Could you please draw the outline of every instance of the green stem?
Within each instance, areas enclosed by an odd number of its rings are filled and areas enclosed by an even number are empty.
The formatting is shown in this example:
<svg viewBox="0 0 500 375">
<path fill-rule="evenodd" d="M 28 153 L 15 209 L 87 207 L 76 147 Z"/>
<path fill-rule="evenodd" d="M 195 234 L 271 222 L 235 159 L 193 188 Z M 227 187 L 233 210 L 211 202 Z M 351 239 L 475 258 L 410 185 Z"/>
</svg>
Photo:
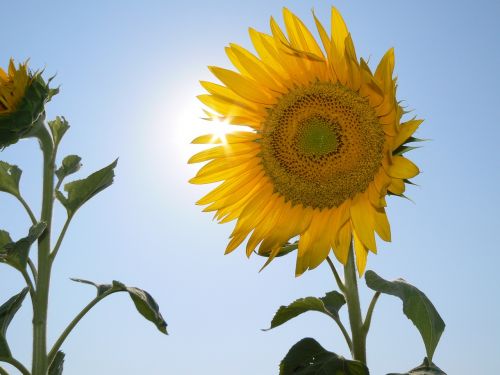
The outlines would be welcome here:
<svg viewBox="0 0 500 375">
<path fill-rule="evenodd" d="M 29 257 L 27 261 L 33 277 L 36 283 L 37 277 L 38 279 L 38 274 L 35 266 L 33 262 Z"/>
<path fill-rule="evenodd" d="M 363 325 L 363 329 L 365 336 L 366 336 L 369 330 L 372 318 L 372 315 L 376 304 L 381 294 L 380 292 L 376 292 L 373 297 L 371 301 L 366 315 L 364 324 Z"/>
<path fill-rule="evenodd" d="M 34 310 L 35 310 L 36 304 L 36 295 L 34 286 L 27 271 L 25 270 L 21 271 L 21 272 L 29 289 L 30 296 L 32 301 L 33 309 Z"/>
<path fill-rule="evenodd" d="M 72 216 L 68 216 L 66 221 L 62 229 L 55 246 L 51 254 L 50 255 L 51 262 L 53 262 L 58 252 L 63 240 L 70 223 L 72 218 Z"/>
<path fill-rule="evenodd" d="M 8 358 L 4 357 L 0 357 L 0 362 L 4 362 L 9 364 L 16 368 L 17 369 L 24 375 L 30 375 L 29 371 L 18 361 L 15 359 L 10 357 Z M 5 374 L 8 374 L 6 371 Z"/>
<path fill-rule="evenodd" d="M 33 225 L 37 223 L 37 220 L 35 216 L 27 203 L 23 198 L 21 195 L 16 195 L 16 197 L 21 204 L 22 204 L 25 209 L 31 220 Z"/>
<path fill-rule="evenodd" d="M 339 288 L 342 293 L 345 293 L 345 286 L 340 277 L 334 265 L 334 264 L 330 258 L 331 257 L 327 257 L 326 259 L 334 275 L 336 281 Z"/>
<path fill-rule="evenodd" d="M 366 336 L 363 330 L 363 324 L 360 305 L 357 282 L 357 276 L 352 242 L 351 242 L 347 263 L 344 268 L 345 284 L 345 295 L 351 329 L 352 345 L 353 343 L 351 352 L 354 360 L 358 360 L 366 364 Z"/>
<path fill-rule="evenodd" d="M 47 225 L 46 229 L 38 241 L 38 269 L 36 301 L 36 308 L 34 313 L 33 326 L 33 350 L 32 375 L 47 375 L 48 368 L 47 353 L 47 318 L 50 278 L 51 271 L 50 250 L 50 241 L 54 187 L 54 162 L 55 158 L 54 145 L 51 137 L 45 125 L 41 123 L 36 125 L 38 128 L 35 135 L 39 140 L 43 155 L 43 189 L 41 219 Z"/>
<path fill-rule="evenodd" d="M 8 372 L 1 367 L 0 368 L 0 374 L 3 375 L 9 375 Z"/>
<path fill-rule="evenodd" d="M 118 290 L 109 290 L 97 296 L 83 308 L 81 312 L 72 320 L 62 333 L 53 346 L 48 356 L 49 360 L 49 364 L 51 364 L 55 357 L 58 351 L 68 336 L 75 327 L 84 316 L 99 302 L 103 299 L 111 294 L 118 292 Z"/>
</svg>

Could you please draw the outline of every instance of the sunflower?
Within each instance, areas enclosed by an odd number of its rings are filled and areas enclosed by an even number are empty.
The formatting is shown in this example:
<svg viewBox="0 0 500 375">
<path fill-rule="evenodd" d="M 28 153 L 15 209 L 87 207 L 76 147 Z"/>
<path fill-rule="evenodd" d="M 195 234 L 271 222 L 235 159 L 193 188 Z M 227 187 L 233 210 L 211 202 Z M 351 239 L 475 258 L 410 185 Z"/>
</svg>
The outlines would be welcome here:
<svg viewBox="0 0 500 375">
<path fill-rule="evenodd" d="M 194 144 L 219 144 L 192 156 L 188 163 L 207 162 L 189 182 L 196 184 L 221 183 L 196 203 L 207 206 L 203 211 L 215 211 L 215 218 L 222 223 L 237 220 L 225 253 L 233 251 L 248 238 L 246 245 L 247 257 L 253 252 L 269 257 L 265 266 L 294 240 L 298 238 L 296 276 L 323 263 L 332 249 L 338 261 L 346 265 L 350 246 L 353 242 L 357 268 L 360 275 L 364 272 L 369 251 L 377 252 L 375 233 L 384 241 L 391 241 L 390 226 L 385 211 L 387 194 L 403 196 L 406 184 L 420 172 L 417 166 L 402 155 L 412 148 L 406 144 L 416 140 L 412 135 L 423 121 L 417 119 L 401 122 L 405 112 L 396 99 L 396 80 L 393 76 L 394 50 L 389 48 L 373 74 L 363 58 L 358 60 L 352 40 L 342 16 L 334 7 L 331 13 L 331 37 L 313 13 L 322 48 L 301 20 L 286 8 L 283 12 L 286 34 L 271 17 L 271 35 L 250 28 L 249 33 L 257 55 L 235 44 L 230 44 L 225 51 L 238 72 L 217 67 L 208 67 L 222 84 L 200 82 L 208 93 L 198 97 L 212 111 L 206 111 L 209 120 L 218 120 L 248 127 L 248 131 L 232 131 L 222 140 L 209 134 L 195 138 Z"/>
<path fill-rule="evenodd" d="M 11 58 L 7 73 L 0 67 L 0 149 L 16 142 L 30 131 L 33 125 L 44 111 L 44 105 L 54 95 L 59 91 L 56 89 L 50 89 L 47 83 L 44 82 L 39 72 L 34 73 L 28 72 L 27 63 L 19 64 L 17 69 Z"/>
</svg>

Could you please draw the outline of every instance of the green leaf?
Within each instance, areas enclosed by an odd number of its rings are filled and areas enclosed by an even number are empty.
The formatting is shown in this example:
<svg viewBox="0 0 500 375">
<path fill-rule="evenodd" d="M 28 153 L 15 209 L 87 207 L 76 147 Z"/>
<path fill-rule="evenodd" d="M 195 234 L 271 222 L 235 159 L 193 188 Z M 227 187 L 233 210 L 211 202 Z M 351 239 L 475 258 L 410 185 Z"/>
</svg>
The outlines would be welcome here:
<svg viewBox="0 0 500 375">
<path fill-rule="evenodd" d="M 20 196 L 19 187 L 19 183 L 22 173 L 22 171 L 15 165 L 11 165 L 5 162 L 0 161 L 0 191 L 6 192 L 15 196 Z"/>
<path fill-rule="evenodd" d="M 57 199 L 61 202 L 66 209 L 69 216 L 72 216 L 80 207 L 94 196 L 112 184 L 114 179 L 114 168 L 116 167 L 118 159 L 106 167 L 92 174 L 84 179 L 71 182 L 65 185 L 64 190 L 69 194 L 66 198 L 61 192 L 57 191 L 56 194 Z"/>
<path fill-rule="evenodd" d="M 340 309 L 346 302 L 344 296 L 336 291 L 332 291 L 327 293 L 324 297 L 320 298 L 312 297 L 308 297 L 299 299 L 286 306 L 280 306 L 272 320 L 270 328 L 264 330 L 269 330 L 281 325 L 303 313 L 310 311 L 315 311 L 323 313 L 331 317 L 338 318 L 338 313 Z"/>
<path fill-rule="evenodd" d="M 425 294 L 415 287 L 404 280 L 400 279 L 391 282 L 379 277 L 374 271 L 367 271 L 365 277 L 367 286 L 372 289 L 379 292 L 399 297 L 403 302 L 403 311 L 408 318 L 412 321 L 419 331 L 423 339 L 426 349 L 427 357 L 431 360 L 442 333 L 445 327 L 445 324 L 437 311 Z"/>
<path fill-rule="evenodd" d="M 167 324 L 160 313 L 158 305 L 152 296 L 147 292 L 141 289 L 134 287 L 128 287 L 124 284 L 118 281 L 113 280 L 112 284 L 98 284 L 91 281 L 80 279 L 70 279 L 74 281 L 91 285 L 97 288 L 97 297 L 102 297 L 106 293 L 109 295 L 118 292 L 128 292 L 137 310 L 142 316 L 156 325 L 156 326 L 162 333 L 167 334 Z"/>
<path fill-rule="evenodd" d="M 356 361 L 348 360 L 332 352 L 326 350 L 315 340 L 311 338 L 304 338 L 294 345 L 287 354 L 280 364 L 280 375 L 369 375 L 369 370 L 362 362 Z"/>
<path fill-rule="evenodd" d="M 63 160 L 60 168 L 56 170 L 55 174 L 56 174 L 57 178 L 61 181 L 67 176 L 77 172 L 81 167 L 82 166 L 81 161 L 81 157 L 80 157 L 76 155 L 67 155 Z"/>
<path fill-rule="evenodd" d="M 425 357 L 421 365 L 413 369 L 406 373 L 396 373 L 386 374 L 389 375 L 446 375 L 446 373 L 444 372 L 431 361 L 429 361 L 427 357 Z"/>
<path fill-rule="evenodd" d="M 31 227 L 27 236 L 15 242 L 11 240 L 7 243 L 2 243 L 11 238 L 6 231 L 0 231 L 0 262 L 6 263 L 20 271 L 26 269 L 29 252 L 32 244 L 42 235 L 46 228 L 46 223 L 40 222 Z"/>
<path fill-rule="evenodd" d="M 67 130 L 70 128 L 69 124 L 66 119 L 62 116 L 61 117 L 57 116 L 55 120 L 51 121 L 48 121 L 48 124 L 51 131 L 55 146 L 57 147 L 62 139 Z"/>
<path fill-rule="evenodd" d="M 7 342 L 6 335 L 7 330 L 10 323 L 14 316 L 21 306 L 24 299 L 29 289 L 26 287 L 18 294 L 12 297 L 0 307 L 0 357 L 11 358 L 11 354 L 10 349 Z"/>
<path fill-rule="evenodd" d="M 48 373 L 48 375 L 62 375 L 65 355 L 62 351 L 58 351 L 55 356 L 54 359 L 51 364 Z"/>
</svg>

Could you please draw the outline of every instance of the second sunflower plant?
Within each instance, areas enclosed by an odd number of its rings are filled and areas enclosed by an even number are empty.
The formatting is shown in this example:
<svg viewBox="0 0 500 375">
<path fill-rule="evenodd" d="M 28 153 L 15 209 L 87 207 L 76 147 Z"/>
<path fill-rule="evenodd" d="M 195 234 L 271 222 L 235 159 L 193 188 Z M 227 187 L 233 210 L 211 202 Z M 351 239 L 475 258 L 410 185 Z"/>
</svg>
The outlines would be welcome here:
<svg viewBox="0 0 500 375">
<path fill-rule="evenodd" d="M 377 251 L 375 233 L 384 241 L 392 240 L 386 210 L 388 194 L 404 197 L 405 187 L 420 171 L 405 153 L 415 148 L 412 144 L 421 140 L 412 136 L 423 121 L 416 118 L 403 120 L 405 113 L 396 96 L 396 80 L 393 75 L 395 61 L 393 49 L 389 49 L 373 73 L 364 58 L 358 59 L 351 36 L 341 15 L 334 7 L 331 12 L 331 29 L 329 33 L 313 13 L 314 21 L 320 39 L 319 43 L 301 20 L 286 8 L 283 12 L 285 31 L 271 18 L 271 35 L 250 28 L 249 33 L 257 55 L 232 43 L 225 50 L 236 71 L 215 67 L 209 67 L 220 83 L 200 82 L 207 92 L 198 98 L 208 107 L 207 120 L 232 124 L 248 127 L 246 131 L 233 131 L 224 136 L 208 134 L 195 138 L 194 144 L 217 144 L 191 157 L 190 163 L 207 162 L 189 182 L 197 184 L 220 183 L 217 187 L 198 201 L 222 223 L 237 220 L 225 253 L 231 252 L 244 243 L 247 256 L 256 253 L 267 258 L 263 268 L 277 257 L 297 250 L 296 276 L 316 267 L 326 260 L 332 271 L 339 290 L 329 292 L 323 298 L 308 297 L 279 308 L 271 323 L 271 329 L 307 311 L 318 311 L 330 316 L 340 328 L 352 355 L 352 361 L 327 351 L 314 339 L 306 338 L 294 345 L 280 364 L 280 374 L 368 374 L 366 340 L 376 302 L 381 294 L 397 296 L 402 300 L 404 313 L 415 324 L 422 336 L 427 354 L 422 365 L 410 371 L 411 374 L 442 373 L 431 361 L 445 324 L 424 293 L 403 280 L 386 281 L 372 271 L 365 271 L 368 253 Z M 366 313 L 362 315 L 358 291 L 358 277 L 364 276 L 374 294 Z M 339 310 L 347 304 L 350 330 L 340 321 Z M 343 279 L 330 256 L 331 251 L 343 270 Z"/>
</svg>

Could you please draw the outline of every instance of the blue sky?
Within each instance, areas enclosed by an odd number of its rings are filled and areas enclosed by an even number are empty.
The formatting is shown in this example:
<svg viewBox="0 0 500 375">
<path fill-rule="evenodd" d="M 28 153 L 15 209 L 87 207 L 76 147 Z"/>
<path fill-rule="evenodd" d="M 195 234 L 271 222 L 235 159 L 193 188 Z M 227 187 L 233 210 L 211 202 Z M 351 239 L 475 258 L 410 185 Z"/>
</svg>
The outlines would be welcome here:
<svg viewBox="0 0 500 375">
<path fill-rule="evenodd" d="M 277 373 L 277 365 L 292 344 L 304 337 L 314 337 L 328 349 L 347 356 L 348 351 L 334 323 L 312 312 L 270 332 L 262 332 L 279 306 L 308 295 L 321 296 L 336 286 L 326 264 L 298 278 L 294 278 L 294 255 L 279 259 L 259 274 L 262 258 L 247 259 L 241 250 L 224 257 L 223 253 L 232 224 L 219 225 L 193 203 L 211 188 L 186 183 L 197 169 L 185 163 L 198 148 L 188 144 L 195 135 L 205 133 L 209 125 L 200 120 L 201 104 L 194 98 L 202 92 L 198 80 L 213 80 L 206 65 L 230 66 L 222 48 L 232 41 L 251 49 L 247 27 L 269 32 L 269 16 L 281 19 L 281 8 L 286 5 L 312 27 L 312 7 L 323 22 L 329 24 L 329 7 L 334 4 L 341 11 L 352 34 L 359 55 L 369 59 L 372 68 L 389 47 L 395 47 L 399 97 L 425 121 L 417 135 L 431 140 L 410 156 L 423 170 L 407 193 L 415 203 L 390 197 L 388 212 L 393 234 L 393 243 L 379 243 L 379 255 L 369 257 L 368 268 L 387 278 L 403 277 L 425 291 L 448 324 L 435 355 L 435 362 L 450 374 L 490 374 L 500 372 L 500 349 L 498 248 L 500 161 L 497 150 L 499 131 L 500 4 L 493 1 L 436 1 L 403 2 L 394 0 L 364 1 L 192 1 L 188 2 L 119 0 L 74 2 L 61 1 L 2 3 L 0 65 L 6 67 L 10 56 L 21 62 L 28 58 L 33 69 L 45 69 L 45 77 L 58 73 L 54 82 L 61 85 L 61 93 L 47 106 L 48 118 L 64 114 L 72 126 L 60 149 L 60 156 L 75 153 L 82 156 L 84 167 L 77 177 L 81 178 L 120 157 L 115 184 L 81 209 L 72 224 L 55 265 L 50 304 L 50 340 L 54 340 L 67 323 L 93 296 L 95 290 L 68 280 L 74 276 L 104 283 L 114 279 L 146 289 L 156 298 L 169 325 L 170 336 L 165 337 L 139 316 L 126 295 L 115 295 L 94 308 L 62 348 L 67 353 L 65 373 L 74 375 L 95 374 L 231 374 L 248 375 Z M 418 332 L 403 315 L 400 300 L 383 296 L 376 309 L 368 342 L 368 360 L 373 374 L 402 372 L 420 363 L 425 354 Z M 23 168 L 22 192 L 34 208 L 39 206 L 41 156 L 35 141 L 24 141 L 0 153 L 0 158 Z M 14 354 L 29 365 L 31 306 L 26 302 L 8 331 Z M 23 237 L 30 222 L 13 199 L 3 194 L 0 198 L 0 227 L 9 231 L 14 238 Z M 5 300 L 23 287 L 20 276 L 0 264 L 0 300 Z M 64 211 L 56 209 L 56 232 L 64 219 Z M 361 293 L 366 310 L 371 293 L 363 287 Z"/>
</svg>

